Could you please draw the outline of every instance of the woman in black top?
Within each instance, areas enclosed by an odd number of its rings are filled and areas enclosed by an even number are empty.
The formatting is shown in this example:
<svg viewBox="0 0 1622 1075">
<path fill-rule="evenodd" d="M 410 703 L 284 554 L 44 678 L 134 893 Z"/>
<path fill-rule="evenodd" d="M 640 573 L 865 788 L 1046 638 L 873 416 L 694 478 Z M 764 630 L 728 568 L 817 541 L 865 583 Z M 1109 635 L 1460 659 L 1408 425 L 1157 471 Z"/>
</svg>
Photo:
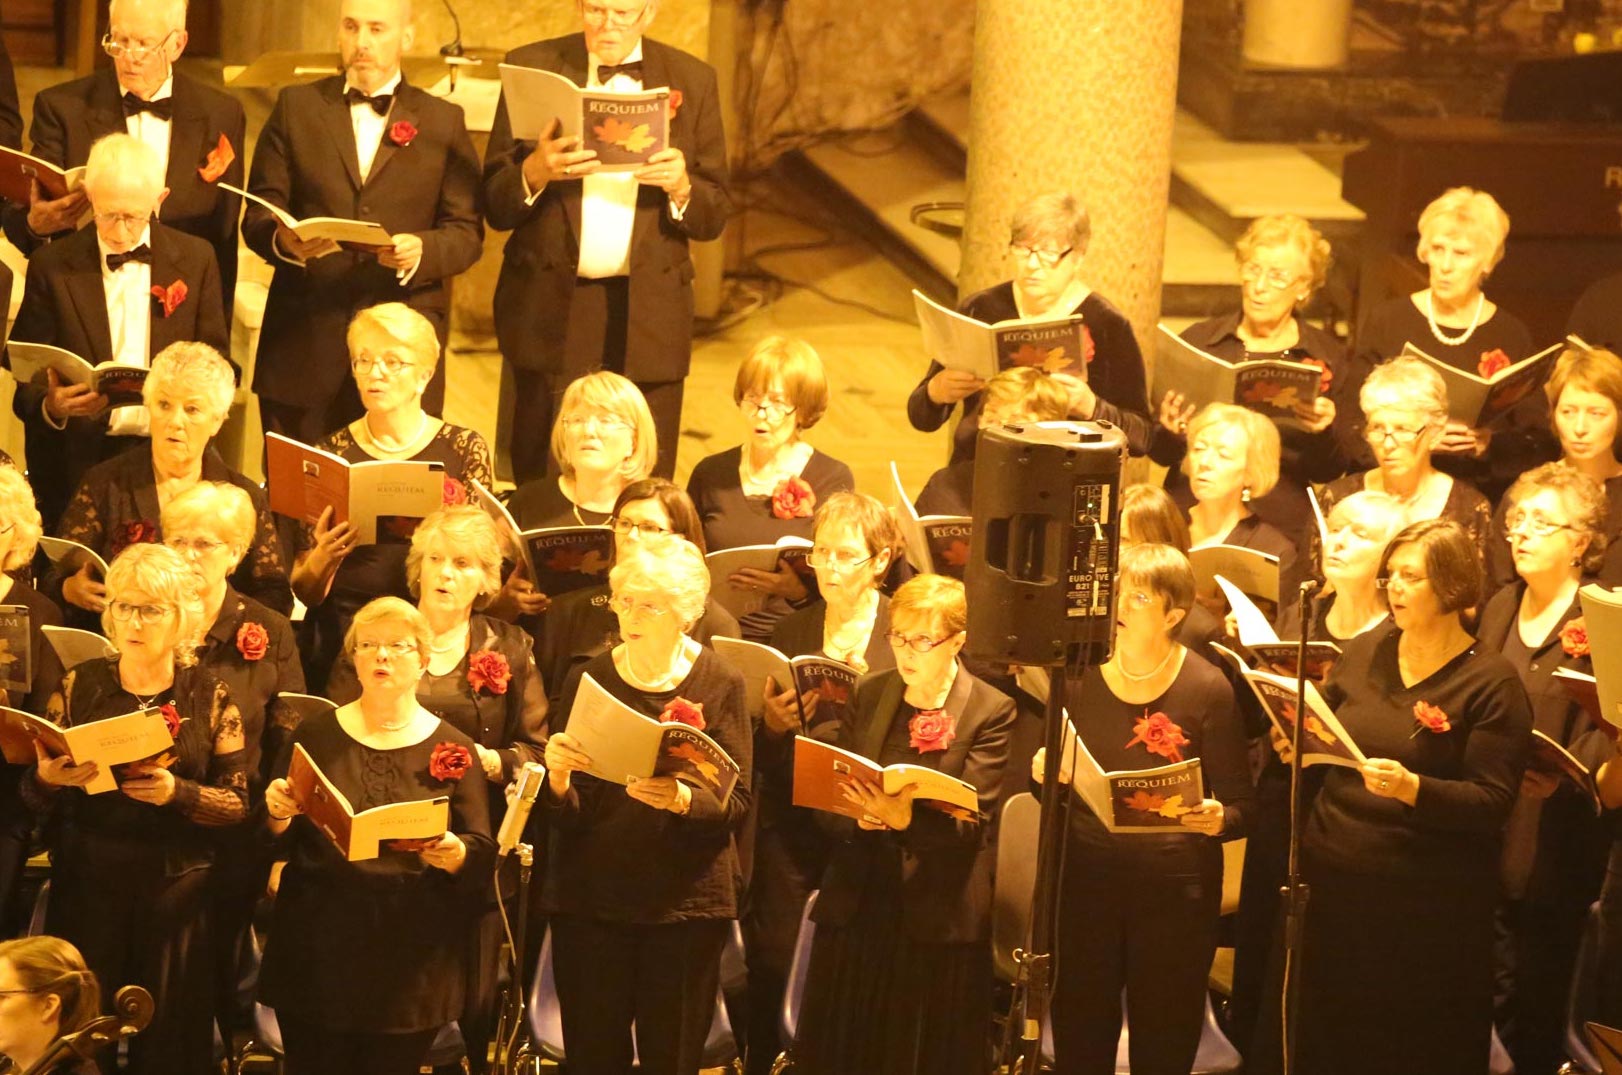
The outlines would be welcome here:
<svg viewBox="0 0 1622 1075">
<path fill-rule="evenodd" d="M 244 819 L 248 797 L 243 723 L 224 683 L 194 662 L 190 640 L 197 637 L 201 613 L 192 566 L 167 547 L 142 543 L 126 550 L 109 566 L 104 626 L 119 656 L 87 660 L 66 673 L 47 707 L 50 717 L 61 725 L 78 725 L 159 707 L 175 742 L 157 758 L 121 765 L 103 776 L 93 761 L 78 765 L 37 748 L 40 761 L 23 784 L 24 798 L 47 818 L 54 867 L 46 930 L 75 944 L 108 989 L 136 982 L 151 990 L 157 1006 L 153 1021 L 129 1046 L 131 1072 L 201 1074 L 212 1070 L 212 969 L 207 914 L 216 830 Z M 113 789 L 86 794 L 92 780 L 114 778 Z M 102 1068 L 111 1072 L 115 1058 L 105 1055 Z"/>
<path fill-rule="evenodd" d="M 131 544 L 162 541 L 160 518 L 163 505 L 199 482 L 228 482 L 246 491 L 256 511 L 254 536 L 233 576 L 235 587 L 285 615 L 293 608 L 287 569 L 264 491 L 257 483 L 228 467 L 209 443 L 226 419 L 234 397 L 235 375 L 230 364 L 205 343 L 184 342 L 171 345 L 154 358 L 142 392 L 151 433 L 149 449 L 125 452 L 88 469 L 57 525 L 56 534 L 87 547 L 109 562 Z M 69 608 L 70 625 L 94 631 L 104 604 L 103 585 L 93 564 L 65 557 L 44 581 L 45 590 Z"/>
<path fill-rule="evenodd" d="M 1543 388 L 1551 407 L 1551 425 L 1560 445 L 1561 460 L 1601 484 L 1605 491 L 1606 513 L 1602 529 L 1606 537 L 1603 558 L 1597 573 L 1598 581 L 1609 586 L 1622 585 L 1622 465 L 1616 454 L 1619 416 L 1622 412 L 1622 359 L 1610 351 L 1570 348 L 1561 354 Z M 1487 565 L 1490 582 L 1497 588 L 1515 581 L 1516 573 L 1504 520 L 1510 506 L 1506 497 L 1495 512 L 1487 549 Z"/>
<path fill-rule="evenodd" d="M 1057 950 L 1058 971 L 1052 1013 L 1056 1070 L 1080 1073 L 1113 1071 L 1125 992 L 1133 1072 L 1189 1072 L 1194 1062 L 1203 1023 L 1207 974 L 1216 945 L 1222 886 L 1222 855 L 1218 840 L 1241 836 L 1251 790 L 1244 741 L 1230 686 L 1213 666 L 1190 657 L 1171 635 L 1194 599 L 1194 573 L 1182 553 L 1165 545 L 1139 545 L 1122 553 L 1118 579 L 1116 645 L 1111 659 L 1071 684 L 1067 707 L 1075 735 L 1105 772 L 1149 769 L 1198 758 L 1207 796 L 1167 814 L 1166 796 L 1146 792 L 1141 805 L 1126 804 L 1148 819 L 1176 816 L 1165 833 L 1113 834 L 1085 803 L 1070 801 Z M 1067 748 L 1058 780 L 1071 784 L 1076 766 L 1088 764 Z M 1032 762 L 1032 777 L 1040 786 L 1046 764 L 1045 749 Z"/>
<path fill-rule="evenodd" d="M 757 821 L 748 913 L 744 923 L 749 970 L 751 1071 L 766 1073 L 780 1050 L 777 1032 L 781 1003 L 806 898 L 818 885 L 827 863 L 827 836 L 812 812 L 792 805 L 794 735 L 818 735 L 818 728 L 837 723 L 849 700 L 830 699 L 826 709 L 816 689 L 798 697 L 792 684 L 776 684 L 769 676 L 765 687 L 763 718 L 755 730 L 755 794 Z M 817 575 L 819 599 L 778 623 L 770 643 L 789 658 L 813 654 L 842 662 L 865 674 L 895 667 L 895 657 L 886 638 L 890 628 L 889 600 L 879 589 L 900 549 L 900 534 L 887 508 L 866 495 L 840 491 L 817 507 L 813 548 L 808 560 Z"/>
<path fill-rule="evenodd" d="M 606 652 L 620 643 L 619 620 L 610 607 L 611 591 L 606 584 L 571 591 L 556 598 L 549 607 L 536 648 L 536 658 L 551 704 L 556 705 L 572 668 Z M 645 478 L 624 487 L 608 520 L 615 533 L 616 558 L 651 535 L 675 535 L 692 543 L 702 553 L 706 551 L 702 526 L 692 502 L 685 492 L 665 478 Z M 735 617 L 708 595 L 703 614 L 687 633 L 706 646 L 714 636 L 738 637 L 740 627 Z"/>
<path fill-rule="evenodd" d="M 1450 189 L 1429 204 L 1419 217 L 1416 255 L 1428 270 L 1428 288 L 1381 302 L 1368 311 L 1357 332 L 1349 388 L 1355 391 L 1375 366 L 1404 352 L 1408 344 L 1451 366 L 1484 376 L 1496 369 L 1532 356 L 1534 346 L 1526 324 L 1485 297 L 1483 289 L 1487 276 L 1502 258 L 1510 220 L 1490 194 L 1462 187 Z M 1527 467 L 1554 457 L 1554 446 L 1548 434 L 1546 400 L 1532 392 L 1489 430 L 1476 430 L 1450 419 L 1439 433 L 1436 446 L 1438 468 L 1475 485 L 1494 500 Z M 1358 465 L 1368 466 L 1368 448 L 1358 442 L 1361 424 L 1348 425 L 1344 447 Z"/>
<path fill-rule="evenodd" d="M 1476 549 L 1456 523 L 1434 520 L 1408 526 L 1389 544 L 1380 567 L 1395 630 L 1371 647 L 1350 647 L 1337 663 L 1323 695 L 1368 760 L 1359 768 L 1327 767 L 1304 830 L 1301 863 L 1312 897 L 1305 928 L 1297 1070 L 1330 1075 L 1367 1072 L 1371 1065 L 1454 1075 L 1477 1075 L 1486 1068 L 1492 1023 L 1492 940 L 1502 833 L 1526 766 L 1533 720 L 1525 689 L 1510 662 L 1476 642 L 1461 624 L 1461 613 L 1479 601 L 1482 575 Z M 1263 1005 L 1261 1036 L 1247 1059 L 1247 1070 L 1277 1072 L 1280 1062 L 1279 994 Z M 1275 749 L 1286 755 L 1289 744 L 1275 734 Z"/>
<path fill-rule="evenodd" d="M 827 410 L 829 389 L 823 365 L 815 351 L 803 341 L 776 336 L 763 339 L 740 364 L 732 395 L 750 429 L 745 444 L 701 459 L 689 478 L 688 491 L 701 517 L 708 552 L 750 545 L 773 544 L 785 537 L 811 538 L 814 506 L 835 492 L 855 488 L 850 467 L 821 453 L 801 438 L 804 431 L 813 427 Z M 763 605 L 741 618 L 745 636 L 760 642 L 768 638 L 774 624 L 809 596 L 805 581 L 782 559 L 774 572 L 745 569 L 713 584 L 763 595 Z"/>
<path fill-rule="evenodd" d="M 991 1001 L 990 932 L 993 850 L 988 826 L 1001 791 L 1014 710 L 1012 701 L 969 673 L 957 658 L 966 640 L 967 612 L 963 584 L 941 575 L 920 575 L 899 586 L 891 601 L 890 643 L 897 667 L 860 679 L 850 709 L 831 733 L 836 745 L 885 766 L 908 762 L 962 779 L 978 791 L 980 817 L 966 821 L 914 802 L 911 784 L 892 796 L 858 775 L 844 791 L 852 816 L 818 815 L 835 839 L 812 916 L 817 925 L 803 996 L 793 1068 L 808 1075 L 867 1072 L 901 1075 L 979 1075 L 984 1071 Z"/>
<path fill-rule="evenodd" d="M 717 995 L 720 955 L 740 902 L 734 839 L 750 809 L 752 752 L 742 676 L 684 633 L 703 611 L 709 574 L 693 544 L 673 537 L 652 537 L 622 555 L 609 576 L 623 642 L 572 672 L 545 751 L 548 777 L 542 801 L 551 824 L 546 887 L 557 989 L 570 1070 L 590 1075 L 624 1072 L 631 1068 L 633 1023 L 636 1054 L 644 1070 L 696 1075 Z M 626 787 L 586 774 L 593 762 L 566 728 L 583 676 L 619 700 L 653 719 L 691 724 L 708 734 L 741 768 L 737 783 L 724 801 L 705 787 L 664 776 L 635 780 Z"/>
<path fill-rule="evenodd" d="M 1067 417 L 1069 395 L 1063 381 L 1041 369 L 1019 366 L 1002 371 L 990 379 L 979 394 L 982 404 L 978 421 L 981 426 L 1018 425 L 1047 421 L 1061 421 Z M 972 515 L 974 461 L 972 456 L 949 464 L 930 477 L 916 498 L 915 509 L 919 515 Z"/>
<path fill-rule="evenodd" d="M 239 956 L 257 904 L 266 887 L 272 859 L 257 832 L 264 791 L 272 767 L 301 717 L 298 709 L 278 697 L 283 693 L 303 693 L 305 684 L 293 629 L 286 617 L 232 588 L 230 578 L 255 536 L 257 513 L 248 495 L 233 484 L 202 481 L 166 504 L 162 512 L 163 542 L 187 559 L 200 576 L 203 632 L 197 648 L 198 664 L 226 684 L 242 720 L 250 816 L 217 832 L 217 856 L 211 876 L 217 1004 L 224 1040 L 229 1040 L 239 976 Z"/>
<path fill-rule="evenodd" d="M 1280 481 L 1269 493 L 1255 498 L 1251 510 L 1301 547 L 1314 525 L 1306 487 L 1342 476 L 1347 466 L 1335 428 L 1357 414 L 1355 387 L 1350 385 L 1343 344 L 1332 335 L 1304 320 L 1297 312 L 1324 282 L 1330 261 L 1329 243 L 1304 219 L 1288 214 L 1257 218 L 1235 245 L 1242 280 L 1239 311 L 1198 322 L 1182 332 L 1185 341 L 1228 362 L 1278 358 L 1320 367 L 1320 393 L 1313 405 L 1297 405 L 1293 413 L 1264 412 L 1277 423 L 1281 444 Z M 1187 450 L 1186 423 L 1196 410 L 1180 392 L 1171 391 L 1157 403 L 1160 421 L 1154 430 L 1149 455 L 1167 469 L 1166 487 L 1186 511 L 1194 499 L 1180 465 Z"/>
<path fill-rule="evenodd" d="M 431 654 L 430 628 L 422 614 L 399 598 L 380 598 L 356 612 L 344 647 L 358 668 L 362 694 L 356 701 L 304 721 L 292 737 L 358 812 L 390 803 L 449 797 L 449 829 L 437 839 L 384 846 L 375 859 L 351 862 L 315 824 L 293 820 L 303 809 L 285 776 L 291 755 L 285 753 L 266 792 L 267 830 L 281 839 L 289 857 L 277 895 L 260 977 L 261 999 L 276 1010 L 291 1074 L 298 1075 L 404 1075 L 415 1072 L 438 1031 L 463 1011 L 470 927 L 487 900 L 495 849 L 490 827 L 487 782 L 471 739 L 419 704 L 416 695 Z"/>
<path fill-rule="evenodd" d="M 361 311 L 350 325 L 348 341 L 353 370 L 366 415 L 329 435 L 315 445 L 349 461 L 410 460 L 441 464 L 444 472 L 444 505 L 466 503 L 468 481 L 475 480 L 488 489 L 492 484 L 490 454 L 484 438 L 476 431 L 453 426 L 427 414 L 420 403 L 439 360 L 439 340 L 429 319 L 401 303 L 388 303 Z M 294 591 L 309 609 L 307 624 L 314 632 L 305 656 L 306 677 L 313 691 L 324 692 L 330 669 L 339 656 L 351 616 L 376 596 L 409 596 L 405 567 L 409 531 L 378 535 L 378 543 L 357 548 L 358 531 L 348 522 L 332 527 L 329 508 L 313 526 L 303 526 L 292 576 Z"/>
<path fill-rule="evenodd" d="M 1092 233 L 1087 211 L 1072 194 L 1050 193 L 1036 197 L 1015 212 L 1011 225 L 1010 254 L 1014 264 L 1014 278 L 968 297 L 958 311 L 987 325 L 1012 320 L 1046 320 L 1074 316 L 1083 319 L 1083 356 L 1050 372 L 1063 377 L 1070 392 L 1070 416 L 1105 421 L 1124 429 L 1133 455 L 1148 451 L 1151 423 L 1142 355 L 1129 321 L 1110 301 L 1090 289 L 1079 276 Z M 937 356 L 932 356 L 930 366 L 908 400 L 908 418 L 919 431 L 932 432 L 947 422 L 959 401 L 965 413 L 953 437 L 951 463 L 973 457 L 984 382 L 966 371 L 945 369 Z"/>
<path fill-rule="evenodd" d="M 482 508 L 463 504 L 431 514 L 413 533 L 407 561 L 408 584 L 430 629 L 429 653 L 416 693 L 418 704 L 473 741 L 479 769 L 485 779 L 490 819 L 496 825 L 508 808 L 502 792 L 525 762 L 542 760 L 549 710 L 544 686 L 534 663 L 532 639 L 520 628 L 477 611 L 499 588 L 503 546 L 494 522 Z M 497 971 L 504 932 L 493 892 L 470 937 L 466 1002 L 458 1021 L 475 1071 L 483 1072 L 500 992 Z M 358 699 L 362 692 L 353 658 L 341 658 L 328 684 L 328 698 L 341 705 Z M 509 895 L 517 889 L 515 872 L 502 880 Z"/>
<path fill-rule="evenodd" d="M 31 1073 L 57 1039 L 81 1030 L 100 1015 L 100 988 L 95 974 L 87 968 L 79 951 L 71 944 L 56 937 L 38 936 L 0 942 L 0 1059 L 0 1075 Z M 69 1058 L 40 1071 L 36 1075 L 93 1075 L 99 1070 L 93 1060 L 80 1061 L 70 1054 Z"/>
<path fill-rule="evenodd" d="M 616 501 L 627 486 L 648 478 L 658 457 L 655 427 L 646 400 L 634 383 L 613 371 L 599 370 L 572 381 L 565 390 L 551 435 L 551 449 L 559 469 L 558 476 L 535 479 L 516 488 L 508 502 L 508 510 L 521 529 L 599 525 L 609 522 Z M 548 596 L 538 593 L 530 580 L 515 572 L 490 608 L 491 614 L 510 619 L 515 612 L 525 615 L 524 627 L 538 636 L 543 622 L 537 616 L 549 607 Z"/>
<path fill-rule="evenodd" d="M 1545 763 L 1528 767 L 1506 829 L 1502 871 L 1504 899 L 1499 908 L 1496 1022 L 1518 1072 L 1553 1072 L 1562 1060 L 1567 994 L 1588 907 L 1598 896 L 1608 842 L 1590 799 Z M 1560 667 L 1592 675 L 1578 591 L 1586 571 L 1598 566 L 1603 555 L 1604 492 L 1594 480 L 1565 465 L 1548 463 L 1525 474 L 1505 497 L 1510 506 L 1506 523 L 1518 579 L 1486 602 L 1477 633 L 1483 647 L 1503 653 L 1519 674 L 1531 700 L 1534 727 L 1596 771 L 1615 754 L 1611 740 L 1553 676 Z"/>
</svg>

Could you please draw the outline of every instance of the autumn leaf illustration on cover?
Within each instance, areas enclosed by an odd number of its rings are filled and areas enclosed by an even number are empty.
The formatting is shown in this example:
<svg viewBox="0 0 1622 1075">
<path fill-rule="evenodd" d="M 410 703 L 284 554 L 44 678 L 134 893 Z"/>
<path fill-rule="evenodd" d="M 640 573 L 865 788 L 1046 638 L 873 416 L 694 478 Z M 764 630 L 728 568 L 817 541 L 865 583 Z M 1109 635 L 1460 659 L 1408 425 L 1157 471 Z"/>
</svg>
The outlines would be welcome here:
<svg viewBox="0 0 1622 1075">
<path fill-rule="evenodd" d="M 696 746 L 690 743 L 679 743 L 668 749 L 668 756 L 689 765 L 710 787 L 719 787 L 721 780 L 720 769 Z"/>
<path fill-rule="evenodd" d="M 1022 366 L 1037 367 L 1049 373 L 1063 372 L 1073 364 L 1063 347 L 1049 349 L 1030 343 L 1024 343 L 1010 357 L 1014 366 Z"/>
<path fill-rule="evenodd" d="M 600 141 L 620 147 L 631 153 L 640 153 L 653 145 L 656 140 L 652 135 L 648 124 L 632 124 L 612 116 L 606 118 L 593 127 L 593 132 Z"/>
</svg>

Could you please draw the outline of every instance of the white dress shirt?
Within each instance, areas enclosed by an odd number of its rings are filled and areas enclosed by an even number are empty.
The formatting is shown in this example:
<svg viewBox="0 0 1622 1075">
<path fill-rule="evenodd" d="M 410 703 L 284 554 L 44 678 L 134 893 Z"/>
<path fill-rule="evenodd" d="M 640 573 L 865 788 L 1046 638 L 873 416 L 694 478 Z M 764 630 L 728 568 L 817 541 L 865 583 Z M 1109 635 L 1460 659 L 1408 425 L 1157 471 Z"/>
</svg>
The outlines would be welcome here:
<svg viewBox="0 0 1622 1075">
<path fill-rule="evenodd" d="M 579 262 L 577 272 L 580 277 L 595 279 L 627 275 L 639 184 L 630 172 L 590 174 L 582 178 L 582 208 Z M 601 60 L 589 53 L 587 88 L 636 93 L 643 88 L 642 80 L 617 72 L 604 84 L 597 75 Z M 622 63 L 641 63 L 643 58 L 643 45 L 639 42 Z"/>
<path fill-rule="evenodd" d="M 350 106 L 351 123 L 355 138 L 360 174 L 363 183 L 367 180 L 388 124 L 389 112 L 379 116 L 371 105 L 354 101 Z M 396 93 L 401 82 L 401 75 L 398 71 L 391 79 L 368 96 L 384 94 L 392 95 Z M 346 81 L 345 90 L 354 89 L 362 93 L 358 87 L 353 87 Z"/>
<path fill-rule="evenodd" d="M 160 118 L 149 112 L 138 112 L 125 118 L 126 132 L 149 146 L 157 155 L 160 165 L 160 174 L 167 176 L 172 126 L 172 121 Z M 173 76 L 172 72 L 150 99 L 155 102 L 173 97 Z M 120 81 L 119 88 L 121 102 L 123 94 L 130 92 Z"/>
<path fill-rule="evenodd" d="M 136 261 L 125 262 L 116 272 L 108 270 L 106 260 L 109 250 L 98 237 L 101 259 L 101 273 L 112 345 L 112 360 L 120 364 L 146 368 L 150 366 L 150 328 L 154 300 L 151 294 L 152 268 L 150 264 Z M 148 412 L 144 406 L 135 405 L 113 408 L 110 416 L 109 433 L 114 435 L 145 436 L 149 434 Z M 146 228 L 135 246 L 151 244 L 150 228 Z M 83 356 L 94 362 L 93 356 Z"/>
</svg>

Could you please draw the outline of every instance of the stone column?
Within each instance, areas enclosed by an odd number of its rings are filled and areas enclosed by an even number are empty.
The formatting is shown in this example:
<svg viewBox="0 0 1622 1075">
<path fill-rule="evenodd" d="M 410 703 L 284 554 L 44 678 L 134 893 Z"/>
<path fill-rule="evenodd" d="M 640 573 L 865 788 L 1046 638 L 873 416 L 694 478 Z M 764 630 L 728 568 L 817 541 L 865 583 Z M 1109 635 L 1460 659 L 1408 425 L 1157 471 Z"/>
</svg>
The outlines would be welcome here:
<svg viewBox="0 0 1622 1075">
<path fill-rule="evenodd" d="M 1326 69 L 1340 67 L 1347 61 L 1353 0 L 1246 0 L 1244 14 L 1243 57 L 1247 63 L 1302 69 Z"/>
<path fill-rule="evenodd" d="M 1082 273 L 1091 286 L 1124 310 L 1149 356 L 1159 308 L 1182 3 L 1178 0 L 979 0 L 975 33 L 971 131 L 968 149 L 968 203 L 959 288 L 964 295 L 1008 278 L 1009 221 L 1016 208 L 1036 194 L 1066 189 L 1080 196 L 1092 217 L 1092 239 Z"/>
</svg>

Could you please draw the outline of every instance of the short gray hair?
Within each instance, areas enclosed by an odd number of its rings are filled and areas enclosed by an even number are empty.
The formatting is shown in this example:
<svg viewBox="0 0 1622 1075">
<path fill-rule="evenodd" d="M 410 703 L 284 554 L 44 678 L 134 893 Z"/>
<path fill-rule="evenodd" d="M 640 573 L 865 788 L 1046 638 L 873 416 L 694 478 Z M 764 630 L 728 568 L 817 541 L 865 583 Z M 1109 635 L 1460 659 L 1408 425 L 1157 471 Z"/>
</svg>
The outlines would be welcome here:
<svg viewBox="0 0 1622 1075">
<path fill-rule="evenodd" d="M 1365 418 L 1376 409 L 1389 408 L 1425 414 L 1433 420 L 1446 421 L 1449 413 L 1449 404 L 1446 385 L 1440 374 L 1425 360 L 1408 355 L 1402 355 L 1379 364 L 1371 371 L 1359 391 L 1359 402 Z"/>
<path fill-rule="evenodd" d="M 1416 253 L 1421 262 L 1426 262 L 1426 244 L 1437 231 L 1451 228 L 1467 234 L 1487 252 L 1486 270 L 1494 269 L 1503 256 L 1505 245 L 1510 229 L 1510 218 L 1491 194 L 1468 187 L 1451 188 L 1427 205 L 1419 217 Z"/>
<path fill-rule="evenodd" d="M 165 185 L 164 167 L 155 151 L 143 141 L 126 133 L 113 133 L 98 139 L 91 147 L 85 167 L 83 184 L 93 204 L 96 190 L 104 189 L 107 183 L 114 180 L 134 181 L 151 190 L 155 202 Z"/>
<path fill-rule="evenodd" d="M 0 524 L 9 524 L 12 528 L 12 539 L 9 551 L 0 569 L 9 572 L 25 567 L 34 559 L 38 541 L 43 534 L 41 517 L 32 488 L 22 473 L 13 466 L 0 466 Z"/>
<path fill-rule="evenodd" d="M 184 30 L 187 22 L 188 8 L 188 0 L 156 0 L 160 4 L 166 5 L 169 11 L 168 25 L 175 30 Z M 110 0 L 109 7 L 109 26 L 114 21 L 120 8 L 131 0 Z"/>
<path fill-rule="evenodd" d="M 616 596 L 626 589 L 638 589 L 667 595 L 675 612 L 688 630 L 704 616 L 710 585 L 710 574 L 703 555 L 692 543 L 674 535 L 651 535 L 622 553 L 610 573 L 610 590 Z"/>
<path fill-rule="evenodd" d="M 1024 242 L 1042 239 L 1055 239 L 1071 247 L 1078 256 L 1085 254 L 1090 243 L 1091 229 L 1089 212 L 1074 195 L 1067 192 L 1051 192 L 1037 196 L 1015 210 L 1011 223 L 1011 237 L 1014 242 Z"/>
<path fill-rule="evenodd" d="M 489 514 L 476 505 L 456 505 L 431 513 L 419 524 L 413 533 L 406 563 L 408 587 L 413 596 L 421 597 L 421 569 L 427 543 L 433 537 L 444 535 L 455 548 L 470 555 L 481 569 L 480 597 L 489 597 L 502 588 L 501 569 L 503 558 L 503 544 L 501 536 Z"/>
<path fill-rule="evenodd" d="M 187 388 L 200 390 L 206 395 L 212 415 L 222 418 L 229 413 L 236 391 L 235 370 L 219 353 L 206 343 L 195 341 L 179 341 L 168 346 L 153 358 L 150 372 L 143 386 L 143 402 L 150 406 L 160 393 Z"/>
</svg>

